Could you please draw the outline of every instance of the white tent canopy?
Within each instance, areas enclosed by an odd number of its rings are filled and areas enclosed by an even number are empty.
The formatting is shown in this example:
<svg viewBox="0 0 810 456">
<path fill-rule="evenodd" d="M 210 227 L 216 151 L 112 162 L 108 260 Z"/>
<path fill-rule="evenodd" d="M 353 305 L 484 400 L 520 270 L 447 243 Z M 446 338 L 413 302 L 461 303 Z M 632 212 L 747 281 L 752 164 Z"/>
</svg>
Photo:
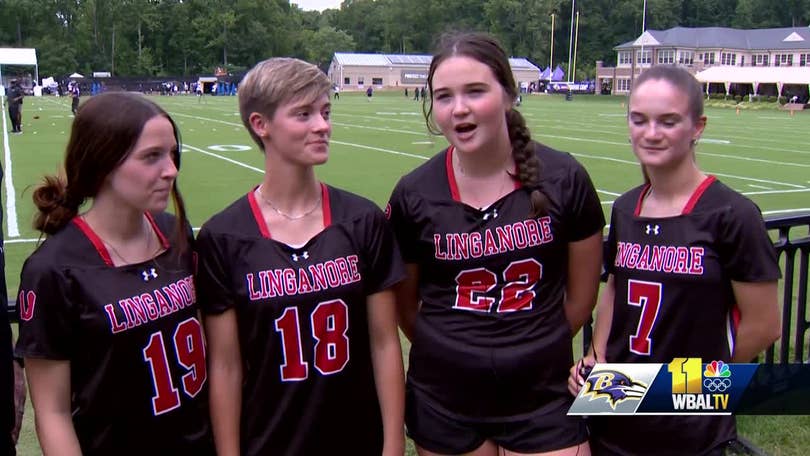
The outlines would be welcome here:
<svg viewBox="0 0 810 456">
<path fill-rule="evenodd" d="M 38 82 L 38 66 L 36 54 L 36 50 L 33 48 L 0 48 L 0 80 L 2 80 L 2 65 L 31 65 L 35 66 L 35 75 L 34 80 Z"/>
<path fill-rule="evenodd" d="M 75 72 L 68 77 L 71 78 L 75 79 L 79 78 L 84 78 L 84 76 L 80 74 Z"/>
<path fill-rule="evenodd" d="M 752 84 L 755 96 L 758 92 L 759 85 L 765 83 L 775 83 L 780 95 L 785 84 L 810 85 L 810 67 L 749 67 L 715 66 L 699 72 L 695 76 L 698 81 L 707 84 L 706 90 L 708 94 L 708 83 L 723 83 L 728 96 L 732 83 Z"/>
<path fill-rule="evenodd" d="M 810 67 L 747 67 L 715 66 L 699 72 L 695 75 L 698 80 L 703 83 L 750 83 L 754 84 L 763 83 L 802 84 L 810 84 Z"/>
</svg>

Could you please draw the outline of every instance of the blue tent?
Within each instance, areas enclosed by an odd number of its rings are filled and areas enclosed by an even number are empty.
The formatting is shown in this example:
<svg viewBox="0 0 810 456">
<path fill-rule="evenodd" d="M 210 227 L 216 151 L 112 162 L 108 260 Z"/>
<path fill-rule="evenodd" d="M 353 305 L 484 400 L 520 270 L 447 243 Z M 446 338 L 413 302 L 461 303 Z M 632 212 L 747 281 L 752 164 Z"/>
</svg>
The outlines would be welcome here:
<svg viewBox="0 0 810 456">
<path fill-rule="evenodd" d="M 541 80 L 546 80 L 550 78 L 551 72 L 551 68 L 550 66 L 543 70 L 539 78 Z"/>
<path fill-rule="evenodd" d="M 564 80 L 565 75 L 564 72 L 560 66 L 558 65 L 554 70 L 552 74 L 551 75 L 551 81 L 560 81 Z"/>
</svg>

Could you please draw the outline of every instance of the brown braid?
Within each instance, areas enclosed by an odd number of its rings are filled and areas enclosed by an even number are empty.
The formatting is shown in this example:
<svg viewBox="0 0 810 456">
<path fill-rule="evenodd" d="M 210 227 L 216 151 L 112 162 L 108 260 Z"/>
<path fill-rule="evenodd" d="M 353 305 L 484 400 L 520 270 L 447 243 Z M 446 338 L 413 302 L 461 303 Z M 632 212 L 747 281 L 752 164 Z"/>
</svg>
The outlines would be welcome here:
<svg viewBox="0 0 810 456">
<path fill-rule="evenodd" d="M 531 216 L 535 217 L 546 214 L 549 202 L 547 197 L 540 189 L 540 180 L 542 165 L 535 152 L 534 145 L 531 139 L 530 134 L 523 117 L 518 111 L 511 109 L 506 115 L 509 137 L 512 147 L 512 155 L 517 168 L 517 178 L 523 186 L 531 189 L 530 197 L 532 208 Z"/>
</svg>

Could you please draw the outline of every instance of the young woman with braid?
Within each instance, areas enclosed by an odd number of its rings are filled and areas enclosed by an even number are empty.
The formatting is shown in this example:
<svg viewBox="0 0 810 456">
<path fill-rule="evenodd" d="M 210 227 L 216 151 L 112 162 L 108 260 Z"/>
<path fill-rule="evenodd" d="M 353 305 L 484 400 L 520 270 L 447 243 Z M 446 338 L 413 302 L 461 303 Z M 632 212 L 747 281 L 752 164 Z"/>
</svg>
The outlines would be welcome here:
<svg viewBox="0 0 810 456">
<path fill-rule="evenodd" d="M 176 181 L 180 160 L 180 142 L 177 127 L 165 111 L 143 96 L 124 93 L 109 93 L 93 97 L 81 106 L 73 122 L 64 163 L 64 176 L 47 176 L 32 195 L 38 210 L 34 226 L 48 237 L 23 265 L 18 302 L 20 325 L 17 355 L 24 358 L 40 445 L 45 455 L 76 455 L 215 454 L 207 410 L 207 368 L 203 335 L 196 305 L 190 232 Z M 165 212 L 170 197 L 174 202 L 174 216 Z M 89 208 L 80 209 L 89 198 Z"/>
<path fill-rule="evenodd" d="M 572 337 L 588 319 L 596 301 L 601 259 L 601 235 L 605 220 L 593 186 L 584 168 L 570 156 L 532 141 L 522 115 L 512 107 L 518 93 L 507 57 L 498 43 L 488 35 L 468 33 L 444 37 L 428 71 L 429 99 L 424 101 L 427 126 L 442 133 L 451 146 L 400 180 L 392 194 L 387 211 L 407 265 L 408 277 L 398 289 L 398 309 L 401 328 L 412 343 L 406 390 L 406 425 L 421 455 L 466 454 L 481 456 L 512 454 L 589 455 L 584 421 L 565 415 L 573 399 L 566 392 L 567 369 L 572 360 Z"/>
</svg>

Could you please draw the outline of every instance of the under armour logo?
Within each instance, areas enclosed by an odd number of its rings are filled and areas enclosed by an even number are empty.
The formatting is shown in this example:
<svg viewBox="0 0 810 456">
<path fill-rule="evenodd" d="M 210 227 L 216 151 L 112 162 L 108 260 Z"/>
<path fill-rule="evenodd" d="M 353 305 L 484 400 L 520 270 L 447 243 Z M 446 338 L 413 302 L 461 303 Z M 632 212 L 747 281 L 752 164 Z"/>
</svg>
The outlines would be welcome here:
<svg viewBox="0 0 810 456">
<path fill-rule="evenodd" d="M 485 213 L 483 217 L 483 221 L 484 219 L 485 221 L 491 218 L 494 219 L 498 217 L 498 214 L 497 209 L 493 209 L 491 213 L 489 212 Z"/>
<path fill-rule="evenodd" d="M 149 268 L 151 269 L 142 271 L 142 277 L 145 282 L 147 282 L 152 279 L 158 277 L 158 275 L 155 268 Z"/>
<path fill-rule="evenodd" d="M 292 254 L 291 256 L 293 260 L 293 261 L 298 262 L 300 258 L 305 260 L 309 258 L 308 252 L 306 251 L 304 251 L 300 256 L 296 254 Z"/>
<path fill-rule="evenodd" d="M 656 224 L 654 225 L 647 224 L 645 233 L 648 235 L 650 234 L 659 235 L 660 233 L 660 226 Z"/>
</svg>

